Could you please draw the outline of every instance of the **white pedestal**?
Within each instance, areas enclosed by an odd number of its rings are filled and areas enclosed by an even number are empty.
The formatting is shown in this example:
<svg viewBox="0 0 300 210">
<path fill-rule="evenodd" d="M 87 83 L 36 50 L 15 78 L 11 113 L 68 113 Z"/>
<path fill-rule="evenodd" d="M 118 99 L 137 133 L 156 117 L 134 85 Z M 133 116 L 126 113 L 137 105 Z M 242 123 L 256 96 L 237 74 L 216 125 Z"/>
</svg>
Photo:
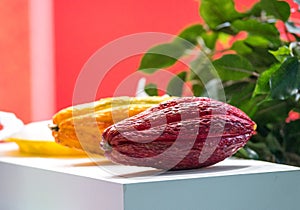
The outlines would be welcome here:
<svg viewBox="0 0 300 210">
<path fill-rule="evenodd" d="M 115 165 L 104 159 L 98 159 L 97 165 L 88 158 L 62 158 L 40 157 L 27 157 L 18 153 L 15 144 L 0 144 L 0 210 L 133 210 L 212 210 L 291 210 L 300 210 L 300 168 L 284 165 L 274 164 L 266 162 L 248 160 L 228 159 L 212 167 L 195 170 L 164 172 L 150 168 L 130 167 Z"/>
</svg>

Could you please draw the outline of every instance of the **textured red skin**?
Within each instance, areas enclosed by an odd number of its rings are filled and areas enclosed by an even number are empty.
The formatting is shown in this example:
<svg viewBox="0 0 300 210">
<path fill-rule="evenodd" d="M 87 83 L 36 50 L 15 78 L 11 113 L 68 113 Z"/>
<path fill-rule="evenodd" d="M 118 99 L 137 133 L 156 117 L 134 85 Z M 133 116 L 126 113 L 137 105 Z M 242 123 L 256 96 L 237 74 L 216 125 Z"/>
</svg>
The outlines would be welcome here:
<svg viewBox="0 0 300 210">
<path fill-rule="evenodd" d="M 244 146 L 254 133 L 255 124 L 247 115 L 237 108 L 227 104 L 207 98 L 201 97 L 183 97 L 166 101 L 143 112 L 109 127 L 104 131 L 103 136 L 102 147 L 105 151 L 105 155 L 110 159 L 115 162 L 127 165 L 146 166 L 170 170 L 189 169 L 204 167 L 217 163 L 232 155 L 239 149 Z"/>
</svg>

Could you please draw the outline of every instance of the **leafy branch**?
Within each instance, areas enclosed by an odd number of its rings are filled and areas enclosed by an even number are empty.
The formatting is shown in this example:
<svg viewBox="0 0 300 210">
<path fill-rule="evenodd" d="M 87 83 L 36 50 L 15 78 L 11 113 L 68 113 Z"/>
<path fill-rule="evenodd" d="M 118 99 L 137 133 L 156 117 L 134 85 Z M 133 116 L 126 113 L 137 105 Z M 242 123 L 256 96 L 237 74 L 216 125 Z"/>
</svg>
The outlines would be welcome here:
<svg viewBox="0 0 300 210">
<path fill-rule="evenodd" d="M 300 166 L 300 119 L 288 123 L 286 120 L 291 112 L 300 111 L 300 50 L 299 39 L 300 29 L 291 18 L 290 7 L 287 2 L 275 0 L 261 0 L 254 5 L 245 12 L 238 12 L 235 8 L 234 0 L 201 0 L 199 13 L 205 24 L 195 24 L 187 27 L 172 41 L 152 47 L 143 57 L 140 64 L 139 71 L 150 74 L 163 68 L 168 68 L 176 65 L 180 59 L 191 56 L 191 61 L 185 69 L 170 80 L 166 91 L 169 95 L 182 96 L 185 87 L 189 86 L 195 96 L 208 96 L 223 99 L 247 113 L 258 124 L 257 133 L 244 148 L 237 153 L 239 157 L 258 159 Z M 151 95 L 158 95 L 156 84 L 148 84 L 145 91 Z M 284 34 L 280 34 L 278 23 L 282 24 Z M 281 35 L 285 35 L 286 39 L 282 39 Z"/>
</svg>

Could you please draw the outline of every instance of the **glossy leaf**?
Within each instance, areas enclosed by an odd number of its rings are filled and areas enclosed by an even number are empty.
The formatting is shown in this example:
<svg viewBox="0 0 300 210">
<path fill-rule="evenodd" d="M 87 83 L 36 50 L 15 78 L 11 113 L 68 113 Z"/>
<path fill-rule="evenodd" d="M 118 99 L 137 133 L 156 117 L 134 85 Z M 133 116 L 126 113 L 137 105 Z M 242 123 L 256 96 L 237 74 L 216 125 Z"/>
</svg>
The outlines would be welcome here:
<svg viewBox="0 0 300 210">
<path fill-rule="evenodd" d="M 232 26 L 238 30 L 241 31 L 245 31 L 249 33 L 251 35 L 260 36 L 270 41 L 274 46 L 274 47 L 279 45 L 281 43 L 278 30 L 277 29 L 274 24 L 264 23 L 254 19 L 249 19 L 247 20 L 237 20 L 232 23 Z"/>
<path fill-rule="evenodd" d="M 210 31 L 205 31 L 202 26 L 203 25 L 197 24 L 190 26 L 181 32 L 178 36 L 174 41 L 177 45 L 181 45 L 186 49 L 191 49 L 200 44 L 200 48 L 207 48 L 214 49 L 218 37 L 218 33 L 217 33 Z M 202 39 L 203 43 L 200 43 Z"/>
<path fill-rule="evenodd" d="M 235 51 L 239 54 L 242 55 L 251 54 L 253 52 L 251 47 L 250 47 L 246 44 L 244 40 L 240 40 L 235 42 L 234 42 L 231 48 L 231 49 Z"/>
<path fill-rule="evenodd" d="M 280 64 L 275 64 L 267 70 L 260 74 L 259 79 L 258 77 L 257 83 L 255 87 L 255 89 L 253 93 L 254 96 L 262 94 L 269 94 L 270 90 L 270 79 L 272 75 L 280 66 Z"/>
<path fill-rule="evenodd" d="M 205 31 L 202 26 L 203 25 L 197 24 L 196 24 L 188 27 L 181 32 L 180 33 L 178 36 L 183 39 L 189 42 L 194 45 L 197 45 L 197 40 L 201 35 L 201 34 L 205 32 Z M 177 39 L 176 41 L 181 41 Z"/>
<path fill-rule="evenodd" d="M 231 48 L 231 49 L 235 51 L 239 54 L 244 55 L 250 54 L 253 52 L 253 48 L 259 48 L 268 50 L 270 46 L 271 47 L 272 47 L 272 43 L 270 41 L 263 37 L 262 36 L 248 35 L 248 37 L 246 39 L 242 40 L 238 40 L 234 42 Z"/>
<path fill-rule="evenodd" d="M 256 47 L 252 47 L 250 46 L 252 50 L 252 53 L 247 54 L 243 54 L 243 57 L 250 61 L 253 66 L 257 72 L 261 73 L 267 69 L 275 63 L 277 63 L 277 61 L 275 57 L 269 52 L 269 49 Z"/>
<path fill-rule="evenodd" d="M 213 64 L 217 71 L 219 76 L 222 80 L 238 80 L 251 76 L 253 73 L 254 69 L 250 62 L 244 58 L 240 56 L 232 54 L 227 54 L 229 55 L 224 55 L 224 56 L 217 60 L 213 61 Z"/>
<path fill-rule="evenodd" d="M 145 92 L 150 96 L 158 96 L 158 94 L 157 85 L 152 83 L 150 83 L 146 85 L 144 89 Z"/>
<path fill-rule="evenodd" d="M 261 5 L 262 9 L 266 11 L 269 14 L 273 15 L 274 17 L 283 21 L 287 21 L 290 15 L 290 7 L 288 3 L 283 1 L 271 0 L 261 0 Z"/>
<path fill-rule="evenodd" d="M 181 47 L 183 46 L 178 44 L 171 42 L 173 43 L 169 43 L 158 45 L 150 49 L 143 57 L 140 64 L 139 69 L 140 70 L 146 73 L 153 73 L 159 69 L 168 67 L 174 64 L 183 54 L 185 50 L 185 48 Z"/>
<path fill-rule="evenodd" d="M 249 96 L 245 96 L 245 92 L 243 93 L 244 90 L 249 88 L 246 87 L 250 84 L 248 82 L 244 81 L 238 81 L 224 87 L 227 99 L 227 102 L 233 105 L 238 107 L 239 105 L 239 104 L 243 103 L 245 98 L 247 99 L 251 98 L 251 95 Z M 247 89 L 247 93 L 246 95 L 250 92 Z M 251 93 L 251 90 L 250 91 Z"/>
<path fill-rule="evenodd" d="M 253 82 L 245 81 L 238 81 L 230 85 L 224 87 L 224 92 L 225 90 L 227 102 L 234 106 L 238 107 L 251 117 L 255 112 L 256 112 L 258 100 L 255 99 L 257 98 L 252 98 L 252 95 L 255 84 Z"/>
<path fill-rule="evenodd" d="M 300 66 L 299 61 L 298 59 L 294 57 L 289 57 L 291 58 L 287 58 L 277 71 L 272 74 L 270 81 L 270 90 L 272 98 L 277 99 L 283 100 L 289 98 L 289 97 L 297 94 L 300 88 Z"/>
<path fill-rule="evenodd" d="M 249 35 L 248 36 L 244 41 L 245 43 L 254 47 L 267 48 L 271 47 L 272 43 L 267 39 L 263 36 Z"/>
<path fill-rule="evenodd" d="M 185 72 L 181 72 L 172 78 L 169 83 L 167 87 L 167 94 L 171 96 L 182 96 L 183 90 L 184 85 L 186 80 L 187 74 L 187 72 L 183 71 Z"/>
<path fill-rule="evenodd" d="M 220 25 L 224 23 L 233 21 L 234 20 L 243 16 L 244 15 L 240 13 L 235 10 L 235 6 L 233 0 L 202 0 L 200 6 L 200 14 L 207 24 L 211 29 L 215 29 Z"/>
<path fill-rule="evenodd" d="M 263 101 L 258 104 L 258 108 L 256 113 L 253 117 L 254 122 L 259 122 L 259 124 L 264 125 L 268 123 L 274 123 L 283 122 L 287 119 L 288 114 L 292 107 L 287 101 L 277 100 L 265 100 L 267 101 Z"/>
<path fill-rule="evenodd" d="M 271 51 L 270 49 L 270 53 L 274 55 L 276 59 L 280 62 L 282 62 L 288 57 L 291 55 L 291 49 L 290 51 L 289 47 L 285 46 L 280 47 L 278 50 L 274 51 Z"/>
</svg>

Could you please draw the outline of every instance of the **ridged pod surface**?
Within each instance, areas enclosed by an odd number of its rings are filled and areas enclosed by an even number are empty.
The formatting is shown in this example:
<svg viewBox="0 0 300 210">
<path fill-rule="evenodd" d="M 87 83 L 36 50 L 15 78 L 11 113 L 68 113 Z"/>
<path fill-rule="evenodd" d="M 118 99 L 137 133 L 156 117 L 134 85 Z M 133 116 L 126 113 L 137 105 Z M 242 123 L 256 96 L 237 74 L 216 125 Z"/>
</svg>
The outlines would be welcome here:
<svg viewBox="0 0 300 210">
<path fill-rule="evenodd" d="M 122 97 L 104 98 L 94 102 L 71 106 L 61 110 L 53 116 L 53 123 L 50 127 L 52 130 L 52 134 L 55 138 L 55 141 L 60 144 L 68 147 L 86 151 L 87 153 L 98 154 L 102 155 L 104 152 L 99 146 L 101 139 L 101 135 L 103 130 L 116 122 L 135 115 L 163 101 L 169 100 L 171 97 L 132 97 L 120 96 Z"/>
<path fill-rule="evenodd" d="M 126 165 L 143 166 L 152 167 L 169 170 L 191 169 L 209 166 L 219 162 L 232 155 L 239 149 L 244 146 L 251 136 L 255 133 L 256 125 L 246 114 L 237 108 L 226 103 L 203 97 L 181 97 L 164 102 L 134 116 L 121 121 L 111 126 L 104 130 L 101 146 L 105 151 L 105 155 L 114 162 Z"/>
</svg>

